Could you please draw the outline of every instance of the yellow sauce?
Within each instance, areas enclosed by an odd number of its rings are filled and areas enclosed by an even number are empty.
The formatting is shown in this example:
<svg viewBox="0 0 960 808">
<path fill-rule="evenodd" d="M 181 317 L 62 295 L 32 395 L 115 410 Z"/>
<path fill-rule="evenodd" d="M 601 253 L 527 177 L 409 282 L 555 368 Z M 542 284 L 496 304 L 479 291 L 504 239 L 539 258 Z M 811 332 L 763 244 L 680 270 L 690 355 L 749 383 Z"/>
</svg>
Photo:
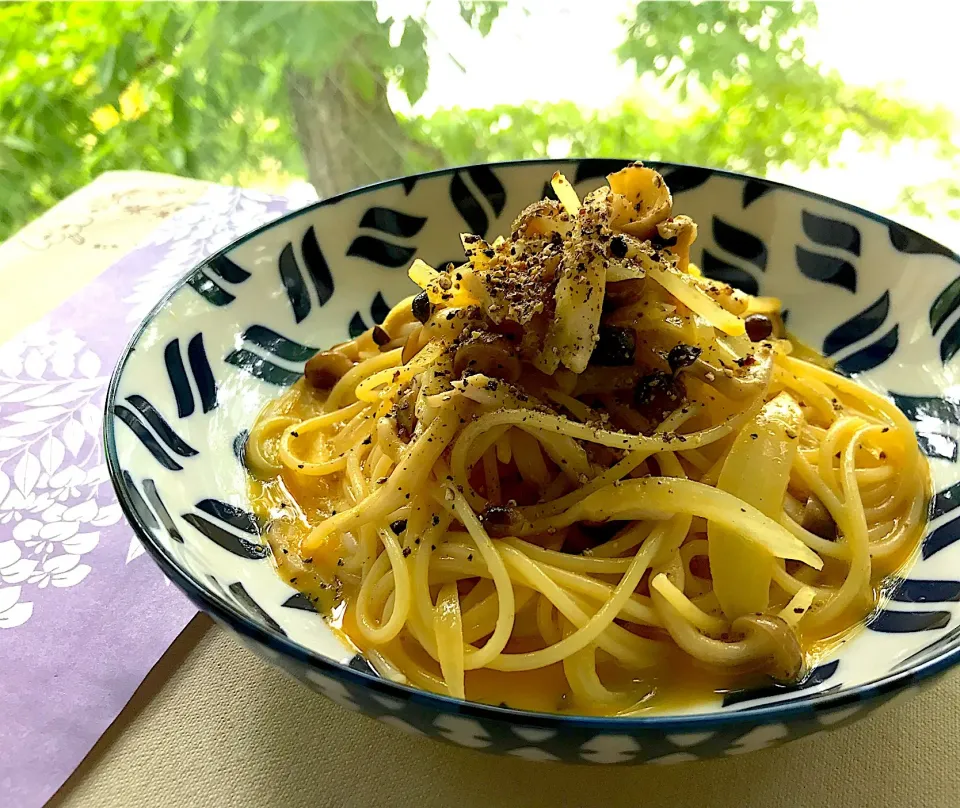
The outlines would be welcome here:
<svg viewBox="0 0 960 808">
<path fill-rule="evenodd" d="M 313 526 L 331 515 L 330 492 L 325 478 L 300 478 L 286 470 L 265 482 L 249 476 L 248 491 L 253 512 L 267 524 L 265 532 L 279 575 L 309 598 L 334 631 L 362 653 L 365 649 L 353 621 L 350 605 L 353 593 L 336 578 L 336 559 L 300 558 L 300 545 Z M 770 679 L 756 672 L 709 667 L 697 662 L 671 644 L 662 663 L 643 672 L 642 679 L 630 674 L 600 652 L 597 669 L 608 688 L 636 691 L 639 700 L 630 713 L 678 711 L 716 702 L 726 693 L 771 685 Z M 573 702 L 561 664 L 532 671 L 504 672 L 487 669 L 468 671 L 465 678 L 466 696 L 470 700 L 524 710 L 589 714 L 589 710 Z M 799 636 L 808 672 L 863 628 L 865 618 L 887 598 L 884 581 L 910 564 L 917 553 L 924 522 L 915 526 L 910 540 L 903 543 L 905 550 L 880 570 L 876 570 L 872 598 L 861 603 L 857 614 L 849 611 L 815 633 L 804 631 L 801 623 Z M 307 392 L 286 400 L 280 412 L 304 420 L 318 411 L 315 396 Z M 407 654 L 439 678 L 440 666 L 418 647 L 404 645 Z M 514 638 L 505 649 L 507 653 L 533 650 Z M 842 567 L 838 564 L 835 579 L 842 580 Z"/>
</svg>

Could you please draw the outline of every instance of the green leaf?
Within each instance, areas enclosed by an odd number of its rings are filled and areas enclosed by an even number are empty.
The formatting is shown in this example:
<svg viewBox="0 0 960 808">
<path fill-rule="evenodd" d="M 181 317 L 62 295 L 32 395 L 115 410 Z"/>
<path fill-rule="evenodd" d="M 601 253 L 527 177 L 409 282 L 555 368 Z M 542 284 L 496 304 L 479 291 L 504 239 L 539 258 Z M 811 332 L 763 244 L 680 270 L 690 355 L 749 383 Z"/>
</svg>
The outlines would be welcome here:
<svg viewBox="0 0 960 808">
<path fill-rule="evenodd" d="M 501 6 L 499 3 L 487 3 L 486 8 L 481 14 L 478 23 L 478 28 L 482 36 L 486 37 L 491 31 L 493 23 L 499 14 Z"/>
<path fill-rule="evenodd" d="M 37 152 L 36 148 L 28 141 L 22 138 L 8 134 L 0 138 L 0 144 L 12 150 L 20 152 L 24 154 L 32 154 Z"/>
<path fill-rule="evenodd" d="M 137 56 L 138 34 L 133 31 L 127 31 L 123 35 L 119 46 L 116 50 L 115 70 L 112 77 L 111 86 L 114 91 L 118 93 L 126 86 L 136 73 L 137 65 Z"/>
<path fill-rule="evenodd" d="M 101 88 L 105 91 L 112 85 L 116 63 L 117 55 L 117 46 L 110 46 L 102 56 L 97 71 L 97 81 Z"/>
<path fill-rule="evenodd" d="M 406 21 L 401 39 L 396 50 L 397 58 L 399 63 L 398 82 L 411 104 L 415 103 L 421 98 L 427 87 L 429 64 L 426 52 L 426 35 L 422 23 L 411 18 Z"/>
<path fill-rule="evenodd" d="M 178 171 L 183 169 L 186 163 L 186 154 L 183 148 L 179 145 L 175 145 L 169 149 L 169 159 L 172 166 Z"/>
<path fill-rule="evenodd" d="M 167 13 L 162 29 L 157 37 L 156 44 L 157 54 L 160 59 L 165 62 L 170 60 L 180 40 L 181 18 L 178 11 L 172 10 Z"/>
<path fill-rule="evenodd" d="M 171 114 L 173 127 L 178 136 L 185 139 L 189 136 L 191 129 L 191 118 L 192 112 L 185 92 L 175 92 L 173 96 L 173 101 L 171 107 Z"/>
<path fill-rule="evenodd" d="M 498 16 L 501 8 L 504 4 L 500 2 L 477 2 L 461 0 L 459 8 L 461 18 L 470 26 L 478 29 L 482 36 L 486 37 L 489 33 L 495 20 Z"/>
</svg>

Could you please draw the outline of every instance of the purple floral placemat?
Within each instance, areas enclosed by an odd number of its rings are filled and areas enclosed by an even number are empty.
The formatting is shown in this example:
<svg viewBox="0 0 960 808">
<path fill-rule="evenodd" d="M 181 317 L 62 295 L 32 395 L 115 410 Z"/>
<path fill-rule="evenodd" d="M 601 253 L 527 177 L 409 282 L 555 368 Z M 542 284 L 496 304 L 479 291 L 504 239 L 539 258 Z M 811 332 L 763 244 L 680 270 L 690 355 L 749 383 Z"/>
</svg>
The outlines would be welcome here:
<svg viewBox="0 0 960 808">
<path fill-rule="evenodd" d="M 102 410 L 109 375 L 133 329 L 166 289 L 190 268 L 243 233 L 300 205 L 286 199 L 234 188 L 213 187 L 193 205 L 172 216 L 142 244 L 55 311 L 0 348 L 0 806 L 42 806 L 65 781 L 126 704 L 142 680 L 197 611 L 194 606 L 167 581 L 147 556 L 123 517 L 107 475 L 101 437 Z"/>
</svg>

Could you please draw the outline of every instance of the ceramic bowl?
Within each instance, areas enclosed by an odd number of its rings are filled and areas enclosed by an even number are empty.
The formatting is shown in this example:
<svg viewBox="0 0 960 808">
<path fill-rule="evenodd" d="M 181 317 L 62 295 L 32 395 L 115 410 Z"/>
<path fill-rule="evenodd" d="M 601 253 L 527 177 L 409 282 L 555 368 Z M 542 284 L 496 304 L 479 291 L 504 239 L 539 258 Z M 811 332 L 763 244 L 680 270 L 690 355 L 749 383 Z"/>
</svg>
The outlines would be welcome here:
<svg viewBox="0 0 960 808">
<path fill-rule="evenodd" d="M 304 362 L 315 350 L 363 332 L 412 290 L 405 270 L 416 256 L 434 265 L 463 260 L 458 234 L 465 231 L 490 237 L 507 232 L 516 213 L 545 194 L 553 171 L 563 171 L 583 196 L 626 161 L 587 160 L 487 164 L 392 180 L 328 199 L 261 227 L 200 264 L 163 297 L 134 335 L 113 376 L 106 403 L 105 437 L 110 474 L 126 516 L 160 567 L 193 601 L 254 651 L 344 707 L 409 732 L 520 758 L 598 763 L 673 762 L 749 752 L 850 722 L 943 673 L 960 659 L 960 468 L 957 463 L 960 430 L 960 257 L 916 232 L 856 207 L 769 181 L 704 168 L 651 163 L 666 176 L 678 211 L 691 215 L 700 225 L 692 257 L 709 276 L 783 300 L 792 330 L 862 382 L 889 395 L 913 421 L 932 466 L 935 496 L 919 559 L 866 626 L 798 686 L 729 693 L 681 712 L 629 718 L 593 718 L 522 712 L 449 699 L 379 679 L 364 659 L 340 643 L 306 599 L 278 577 L 247 501 L 242 457 L 248 427 L 262 406 L 300 376 Z"/>
</svg>

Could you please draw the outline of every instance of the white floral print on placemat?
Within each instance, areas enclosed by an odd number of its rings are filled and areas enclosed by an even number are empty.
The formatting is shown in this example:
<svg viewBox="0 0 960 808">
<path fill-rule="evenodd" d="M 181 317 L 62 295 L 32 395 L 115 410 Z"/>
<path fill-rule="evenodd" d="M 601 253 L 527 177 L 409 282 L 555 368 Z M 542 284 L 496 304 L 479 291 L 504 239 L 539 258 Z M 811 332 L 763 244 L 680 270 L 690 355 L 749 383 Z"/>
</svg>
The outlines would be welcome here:
<svg viewBox="0 0 960 808">
<path fill-rule="evenodd" d="M 0 522 L 5 540 L 0 542 L 0 629 L 23 625 L 34 613 L 34 590 L 71 587 L 81 583 L 92 570 L 84 558 L 98 547 L 99 528 L 117 523 L 121 516 L 120 506 L 112 501 L 100 440 L 101 413 L 100 399 L 108 378 L 102 373 L 101 360 L 71 329 L 52 333 L 42 322 L 0 348 Z M 107 496 L 99 500 L 102 488 Z"/>
<path fill-rule="evenodd" d="M 110 374 L 98 354 L 75 330 L 53 327 L 45 319 L 0 348 L 0 629 L 24 625 L 38 613 L 40 592 L 80 586 L 93 571 L 106 548 L 101 543 L 101 529 L 119 523 L 122 514 L 109 482 L 100 440 L 103 396 Z M 129 323 L 141 320 L 177 278 L 238 237 L 290 210 L 291 200 L 239 188 L 214 186 L 195 203 L 162 224 L 133 254 L 140 254 L 126 294 L 120 292 L 125 311 L 116 312 L 116 321 Z M 141 543 L 130 533 L 123 565 L 130 565 L 145 553 Z M 296 202 L 304 205 L 312 199 L 301 192 Z"/>
</svg>

